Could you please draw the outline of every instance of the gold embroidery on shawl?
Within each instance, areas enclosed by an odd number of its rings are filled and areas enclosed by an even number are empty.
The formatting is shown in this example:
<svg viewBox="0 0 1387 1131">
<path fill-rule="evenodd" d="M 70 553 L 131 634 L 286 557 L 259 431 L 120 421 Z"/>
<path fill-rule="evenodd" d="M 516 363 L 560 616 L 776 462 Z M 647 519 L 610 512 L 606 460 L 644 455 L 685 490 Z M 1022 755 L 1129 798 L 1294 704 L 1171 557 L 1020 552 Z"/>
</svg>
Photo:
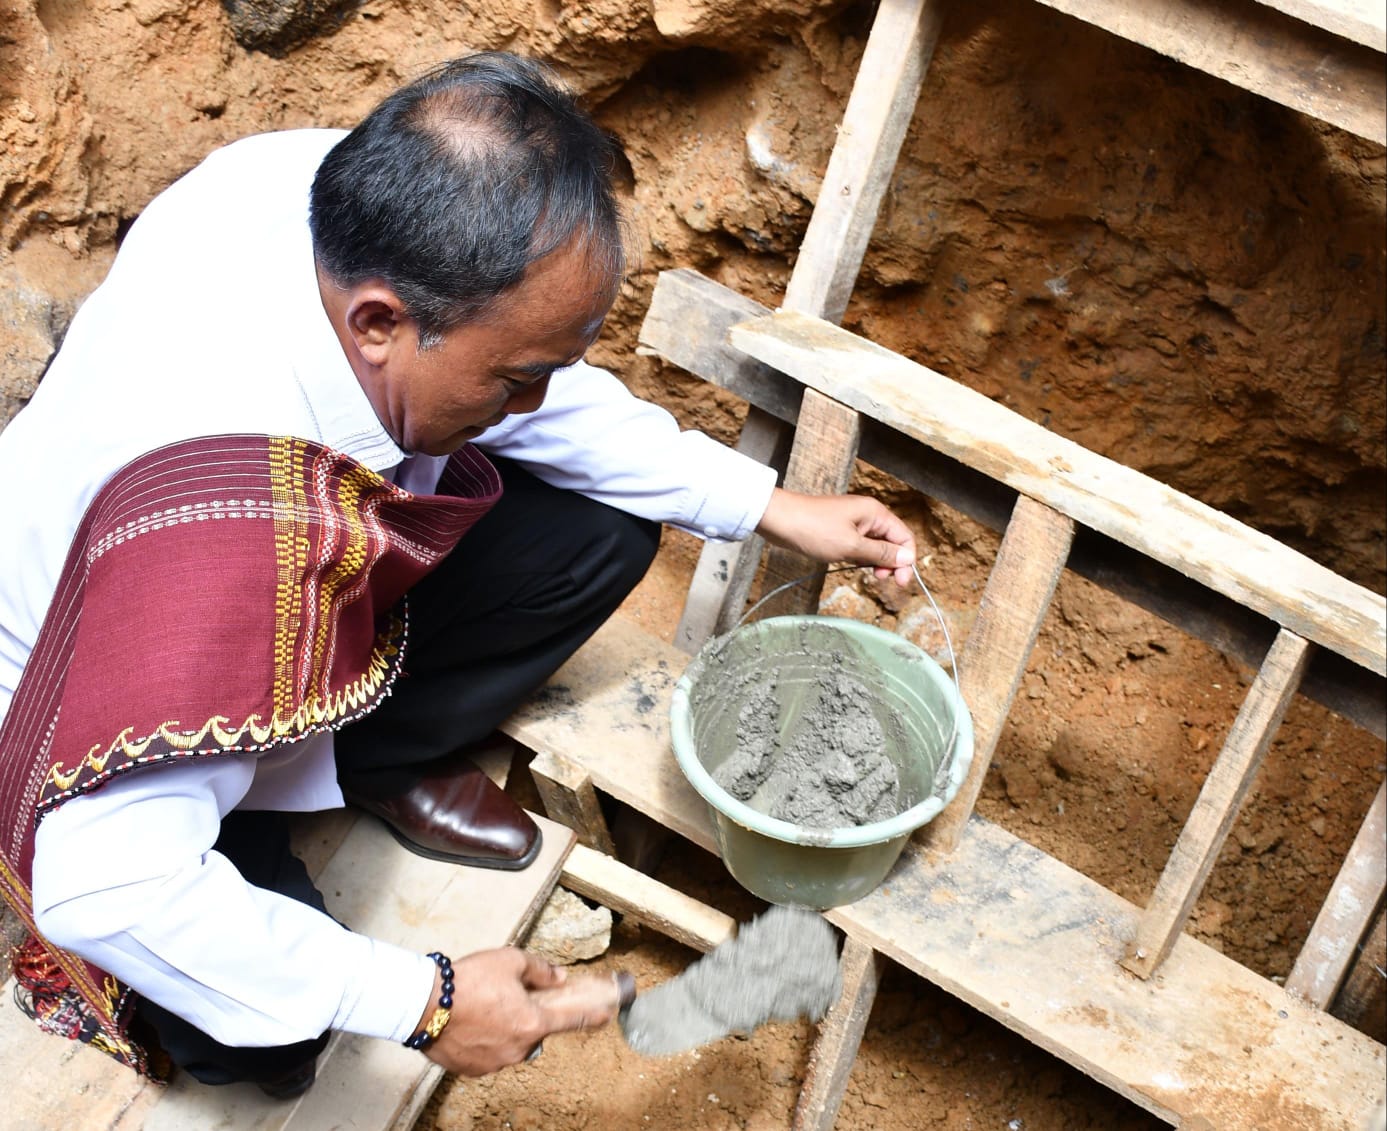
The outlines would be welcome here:
<svg viewBox="0 0 1387 1131">
<path fill-rule="evenodd" d="M 302 584 L 306 568 L 309 546 L 304 519 L 305 500 L 302 482 L 302 465 L 305 455 L 304 443 L 291 437 L 277 437 L 270 440 L 268 449 L 270 488 L 273 510 L 275 559 L 277 571 L 273 647 L 273 711 L 278 715 L 290 714 L 295 708 L 295 663 L 302 623 Z"/>
<path fill-rule="evenodd" d="M 345 548 L 320 580 L 316 624 L 310 652 L 310 697 L 325 685 L 330 673 L 339 606 L 345 592 L 357 582 L 368 559 L 368 539 L 367 526 L 362 517 L 365 496 L 385 483 L 379 475 L 362 465 L 353 465 L 341 478 L 333 505 L 345 528 Z"/>
<path fill-rule="evenodd" d="M 204 746 L 209 733 L 215 746 L 224 749 L 237 747 L 248 734 L 252 748 L 262 746 L 273 739 L 302 735 L 312 729 L 330 725 L 369 703 L 385 683 L 399 649 L 392 641 L 403 626 L 393 617 L 389 630 L 378 638 L 362 675 L 326 697 L 315 695 L 286 717 L 275 711 L 267 724 L 258 713 L 250 715 L 239 727 L 228 729 L 229 718 L 221 715 L 212 716 L 199 728 L 190 731 L 179 727 L 178 720 L 168 720 L 160 724 L 149 737 L 136 741 L 129 739 L 134 728 L 128 727 L 122 730 L 102 754 L 98 743 L 69 772 L 60 761 L 52 764 L 40 796 L 52 785 L 62 793 L 71 788 L 85 768 L 102 775 L 111 757 L 118 754 L 126 761 L 137 760 L 157 737 L 174 750 L 190 751 Z"/>
</svg>

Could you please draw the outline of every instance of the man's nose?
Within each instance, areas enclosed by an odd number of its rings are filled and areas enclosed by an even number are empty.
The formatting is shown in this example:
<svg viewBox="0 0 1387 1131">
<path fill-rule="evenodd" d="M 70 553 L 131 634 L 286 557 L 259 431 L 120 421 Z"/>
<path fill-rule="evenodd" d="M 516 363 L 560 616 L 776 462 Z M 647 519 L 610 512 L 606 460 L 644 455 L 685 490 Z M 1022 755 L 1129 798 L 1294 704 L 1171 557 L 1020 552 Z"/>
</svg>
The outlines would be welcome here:
<svg viewBox="0 0 1387 1131">
<path fill-rule="evenodd" d="M 546 397 L 551 377 L 547 376 L 526 386 L 511 396 L 505 403 L 504 410 L 507 415 L 532 413 L 540 407 Z"/>
</svg>

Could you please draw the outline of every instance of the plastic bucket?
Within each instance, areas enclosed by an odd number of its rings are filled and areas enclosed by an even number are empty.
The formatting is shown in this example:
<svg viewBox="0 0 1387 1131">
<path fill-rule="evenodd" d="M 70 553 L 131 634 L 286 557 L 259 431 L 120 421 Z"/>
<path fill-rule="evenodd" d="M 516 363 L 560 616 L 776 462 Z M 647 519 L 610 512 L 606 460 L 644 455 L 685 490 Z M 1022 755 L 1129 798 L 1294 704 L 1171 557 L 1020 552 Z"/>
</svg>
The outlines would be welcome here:
<svg viewBox="0 0 1387 1131">
<path fill-rule="evenodd" d="M 750 892 L 770 902 L 824 909 L 857 900 L 880 884 L 899 857 L 911 834 L 938 814 L 956 794 L 968 772 L 973 753 L 973 723 L 951 677 L 922 650 L 897 635 L 854 620 L 816 616 L 784 616 L 744 625 L 705 646 L 676 685 L 671 708 L 671 733 L 675 755 L 682 772 L 708 804 L 722 858 L 731 875 Z M 730 794 L 711 776 L 737 749 L 741 710 L 773 680 L 779 711 L 777 729 L 782 742 L 794 735 L 798 716 L 815 691 L 821 674 L 836 667 L 866 689 L 872 712 L 885 735 L 884 752 L 897 769 L 902 810 L 887 819 L 829 829 L 808 827 L 767 815 Z"/>
</svg>

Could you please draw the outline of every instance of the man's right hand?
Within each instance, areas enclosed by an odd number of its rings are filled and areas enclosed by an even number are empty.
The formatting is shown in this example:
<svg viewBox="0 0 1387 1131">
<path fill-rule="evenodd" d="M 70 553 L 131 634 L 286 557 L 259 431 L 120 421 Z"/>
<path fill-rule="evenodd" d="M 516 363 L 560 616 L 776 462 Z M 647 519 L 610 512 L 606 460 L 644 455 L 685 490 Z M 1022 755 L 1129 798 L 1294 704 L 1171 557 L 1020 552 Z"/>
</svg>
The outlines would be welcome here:
<svg viewBox="0 0 1387 1131">
<path fill-rule="evenodd" d="M 617 1016 L 620 994 L 615 978 L 594 977 L 567 979 L 567 971 L 519 949 L 506 948 L 479 952 L 453 962 L 454 988 L 450 1022 L 424 1054 L 449 1072 L 466 1076 L 481 1076 L 522 1061 L 551 1033 L 603 1026 Z M 422 1028 L 435 1011 L 442 980 L 436 973 L 434 990 L 416 1031 Z"/>
</svg>

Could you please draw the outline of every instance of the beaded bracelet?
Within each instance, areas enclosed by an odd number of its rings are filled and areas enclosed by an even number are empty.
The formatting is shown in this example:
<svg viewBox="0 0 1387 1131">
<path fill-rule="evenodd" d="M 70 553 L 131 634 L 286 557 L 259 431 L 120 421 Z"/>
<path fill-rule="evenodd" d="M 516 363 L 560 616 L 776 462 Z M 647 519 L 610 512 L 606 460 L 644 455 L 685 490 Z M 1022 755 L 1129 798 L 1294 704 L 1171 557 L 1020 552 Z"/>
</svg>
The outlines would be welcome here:
<svg viewBox="0 0 1387 1131">
<path fill-rule="evenodd" d="M 437 1008 L 429 1019 L 424 1028 L 403 1042 L 405 1047 L 420 1051 L 428 1049 L 442 1032 L 450 1020 L 454 989 L 452 961 L 440 952 L 433 952 L 427 956 L 434 961 L 440 972 L 442 980 L 442 986 Z"/>
</svg>

